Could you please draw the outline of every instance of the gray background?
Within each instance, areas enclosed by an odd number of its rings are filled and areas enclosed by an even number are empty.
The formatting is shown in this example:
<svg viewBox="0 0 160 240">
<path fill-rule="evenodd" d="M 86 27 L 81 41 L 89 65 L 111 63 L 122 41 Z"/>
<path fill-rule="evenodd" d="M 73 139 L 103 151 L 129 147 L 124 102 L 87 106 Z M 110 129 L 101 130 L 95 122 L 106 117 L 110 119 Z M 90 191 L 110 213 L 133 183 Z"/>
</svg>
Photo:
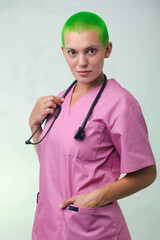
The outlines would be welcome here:
<svg viewBox="0 0 160 240">
<path fill-rule="evenodd" d="M 160 0 L 154 0 L 95 0 L 89 1 L 83 0 L 79 1 L 67 0 L 0 0 L 0 134 L 0 236 L 1 240 L 31 240 L 31 232 L 36 204 L 36 195 L 38 188 L 39 163 L 33 147 L 23 144 L 30 135 L 28 120 L 31 110 L 38 97 L 46 95 L 56 95 L 74 80 L 64 59 L 61 50 L 61 30 L 65 21 L 73 14 L 83 10 L 95 12 L 103 18 L 109 29 L 110 39 L 113 43 L 113 51 L 110 58 L 105 60 L 104 71 L 109 78 L 113 77 L 136 97 L 140 104 L 147 123 L 151 145 L 157 162 L 157 167 L 159 172 L 159 161 L 160 113 L 159 108 L 160 96 L 159 92 L 160 86 L 160 72 L 159 68 L 160 62 L 159 58 L 160 48 Z M 133 240 L 160 240 L 160 208 L 159 175 L 156 182 L 150 187 L 134 195 L 119 201 L 129 227 Z"/>
</svg>

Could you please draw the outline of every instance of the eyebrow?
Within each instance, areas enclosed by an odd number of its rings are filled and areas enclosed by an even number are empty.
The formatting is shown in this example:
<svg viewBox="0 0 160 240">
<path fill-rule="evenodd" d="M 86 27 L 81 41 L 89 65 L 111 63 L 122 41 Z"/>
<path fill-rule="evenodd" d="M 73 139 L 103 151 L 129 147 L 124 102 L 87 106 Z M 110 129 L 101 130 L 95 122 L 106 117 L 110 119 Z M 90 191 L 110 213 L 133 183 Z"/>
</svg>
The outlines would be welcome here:
<svg viewBox="0 0 160 240">
<path fill-rule="evenodd" d="M 89 50 L 87 49 L 98 47 L 98 45 L 92 45 L 84 49 L 87 50 Z M 73 48 L 67 47 L 64 49 L 69 50 L 76 50 Z"/>
</svg>

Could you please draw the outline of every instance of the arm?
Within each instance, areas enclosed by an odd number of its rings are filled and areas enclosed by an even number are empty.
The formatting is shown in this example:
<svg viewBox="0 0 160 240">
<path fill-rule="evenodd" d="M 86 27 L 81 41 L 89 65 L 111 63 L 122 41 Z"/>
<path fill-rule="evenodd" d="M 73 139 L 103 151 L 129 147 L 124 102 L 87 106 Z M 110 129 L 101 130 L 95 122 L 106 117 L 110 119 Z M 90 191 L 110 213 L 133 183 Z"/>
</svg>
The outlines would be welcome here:
<svg viewBox="0 0 160 240">
<path fill-rule="evenodd" d="M 156 166 L 154 165 L 150 166 L 132 173 L 127 174 L 127 175 L 115 182 L 105 187 L 98 189 L 100 190 L 99 193 L 101 197 L 100 201 L 103 206 L 104 203 L 104 205 L 115 200 L 117 200 L 126 197 L 135 193 L 147 187 L 154 182 L 154 181 L 156 177 Z"/>
<path fill-rule="evenodd" d="M 118 180 L 113 183 L 95 190 L 89 193 L 81 194 L 64 201 L 63 203 L 59 205 L 60 208 L 64 208 L 71 204 L 78 206 L 85 207 L 93 208 L 97 207 L 101 207 L 109 203 L 122 198 L 126 197 L 139 191 L 145 188 L 154 182 L 154 181 L 156 177 L 156 167 L 157 166 L 153 165 L 143 169 L 130 173 L 126 175 L 122 178 Z"/>
<path fill-rule="evenodd" d="M 45 119 L 48 114 L 53 114 L 55 109 L 58 106 L 56 105 L 61 105 L 61 104 L 64 100 L 63 98 L 54 96 L 46 96 L 44 97 L 40 97 L 36 103 L 33 109 L 29 118 L 29 123 L 31 130 L 32 134 L 39 126 L 41 122 Z M 33 139 L 34 142 L 37 142 L 42 132 L 42 128 L 40 128 L 34 136 Z M 35 144 L 35 149 L 37 153 L 37 147 Z"/>
</svg>

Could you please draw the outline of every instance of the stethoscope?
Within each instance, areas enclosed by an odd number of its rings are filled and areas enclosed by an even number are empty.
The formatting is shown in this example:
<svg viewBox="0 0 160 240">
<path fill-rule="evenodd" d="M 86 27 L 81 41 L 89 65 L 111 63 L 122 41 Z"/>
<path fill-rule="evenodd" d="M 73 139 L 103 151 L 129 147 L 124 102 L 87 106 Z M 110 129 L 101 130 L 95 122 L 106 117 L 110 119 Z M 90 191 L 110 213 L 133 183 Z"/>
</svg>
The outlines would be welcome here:
<svg viewBox="0 0 160 240">
<path fill-rule="evenodd" d="M 105 74 L 104 75 L 104 80 L 103 84 L 100 89 L 90 108 L 82 124 L 77 131 L 74 137 L 75 139 L 79 140 L 83 140 L 85 136 L 85 132 L 84 129 L 91 114 L 102 93 L 106 85 L 108 80 Z M 55 121 L 58 117 L 61 111 L 61 106 L 57 106 L 57 108 L 55 110 L 56 112 L 53 120 L 45 135 L 44 135 L 42 139 L 35 143 L 30 141 L 39 129 L 44 122 L 44 121 L 48 119 L 48 116 L 51 114 L 48 114 L 46 118 L 42 121 L 40 125 L 35 131 L 29 139 L 24 143 L 29 144 L 35 145 L 41 143 L 47 135 L 52 127 Z M 67 97 L 66 96 L 74 85 L 78 82 L 77 81 L 76 79 L 68 88 L 62 97 L 63 98 Z"/>
</svg>

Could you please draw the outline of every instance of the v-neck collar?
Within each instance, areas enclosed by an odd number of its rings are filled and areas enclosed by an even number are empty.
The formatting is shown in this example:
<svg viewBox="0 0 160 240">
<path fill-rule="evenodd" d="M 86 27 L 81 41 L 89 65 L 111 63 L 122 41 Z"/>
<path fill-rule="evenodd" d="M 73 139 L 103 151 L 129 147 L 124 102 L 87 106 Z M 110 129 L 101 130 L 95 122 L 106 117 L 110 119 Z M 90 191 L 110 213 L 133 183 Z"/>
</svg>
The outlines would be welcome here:
<svg viewBox="0 0 160 240">
<path fill-rule="evenodd" d="M 99 88 L 100 89 L 102 85 L 99 85 L 89 91 L 75 102 L 70 108 L 70 106 L 72 95 L 76 85 L 76 83 L 71 89 L 68 95 L 67 104 L 67 115 L 70 115 L 71 111 L 77 106 L 78 106 L 78 104 L 88 97 L 88 96 L 96 90 L 98 89 L 99 92 Z M 97 94 L 95 94 L 94 98 L 95 98 Z"/>
</svg>

